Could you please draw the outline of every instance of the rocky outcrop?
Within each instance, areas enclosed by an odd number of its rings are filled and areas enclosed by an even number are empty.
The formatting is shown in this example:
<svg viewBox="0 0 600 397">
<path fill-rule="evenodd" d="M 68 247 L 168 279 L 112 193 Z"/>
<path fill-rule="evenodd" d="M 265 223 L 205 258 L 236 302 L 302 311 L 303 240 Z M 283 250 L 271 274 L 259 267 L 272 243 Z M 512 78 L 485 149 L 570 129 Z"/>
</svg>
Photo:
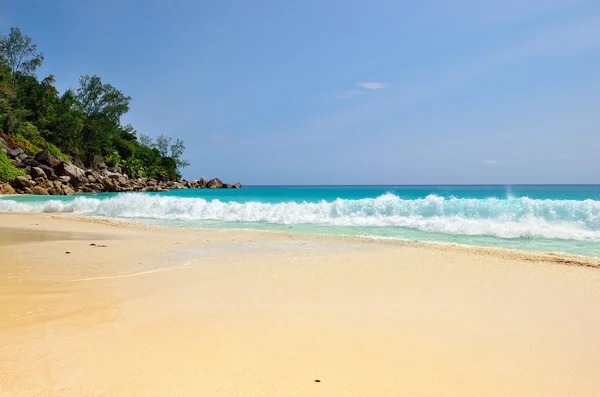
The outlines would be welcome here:
<svg viewBox="0 0 600 397">
<path fill-rule="evenodd" d="M 223 184 L 221 180 L 217 178 L 214 178 L 207 182 L 206 187 L 210 189 L 215 188 L 223 188 Z"/>
<path fill-rule="evenodd" d="M 24 153 L 22 149 L 18 148 L 13 148 L 15 149 L 9 149 L 7 150 L 7 154 L 9 157 L 16 158 L 22 154 Z"/>
<path fill-rule="evenodd" d="M 35 155 L 35 160 L 44 165 L 51 167 L 53 166 L 52 156 L 50 152 L 48 150 L 44 150 Z"/>
<path fill-rule="evenodd" d="M 48 194 L 51 195 L 64 195 L 64 191 L 62 190 L 60 186 L 58 186 L 58 187 L 54 185 L 48 189 Z"/>
<path fill-rule="evenodd" d="M 54 171 L 55 170 L 51 167 L 43 165 L 37 168 L 39 168 L 43 170 L 47 177 L 48 178 L 53 180 L 58 178 Z"/>
<path fill-rule="evenodd" d="M 30 174 L 34 179 L 37 178 L 41 178 L 46 179 L 47 177 L 47 176 L 43 169 L 39 167 L 32 167 L 30 173 Z"/>
<path fill-rule="evenodd" d="M 54 169 L 55 173 L 59 176 L 68 176 L 70 179 L 70 183 L 74 186 L 78 186 L 82 184 L 85 179 L 85 174 L 83 170 L 77 167 L 71 163 L 65 162 L 60 162 Z"/>
<path fill-rule="evenodd" d="M 31 188 L 33 185 L 32 181 L 26 176 L 17 176 L 14 182 L 14 185 L 19 188 Z"/>
<path fill-rule="evenodd" d="M 31 194 L 36 195 L 49 195 L 48 190 L 40 186 L 34 186 L 31 190 Z"/>
<path fill-rule="evenodd" d="M 12 195 L 16 193 L 12 186 L 6 183 L 4 184 L 0 184 L 0 194 L 5 195 Z"/>
<path fill-rule="evenodd" d="M 10 184 L 0 184 L 0 194 L 70 195 L 78 193 L 105 192 L 130 192 L 134 191 L 147 192 L 161 192 L 175 189 L 222 188 L 238 188 L 242 186 L 239 182 L 233 185 L 225 184 L 218 178 L 214 178 L 208 181 L 203 176 L 198 180 L 165 181 L 146 178 L 132 178 L 122 172 L 120 167 L 107 168 L 103 163 L 95 170 L 84 170 L 69 162 L 60 161 L 46 150 L 37 153 L 35 157 L 29 156 L 20 149 L 12 149 L 4 145 L 1 149 L 6 152 L 14 165 L 25 170 L 27 175 L 18 177 Z"/>
</svg>

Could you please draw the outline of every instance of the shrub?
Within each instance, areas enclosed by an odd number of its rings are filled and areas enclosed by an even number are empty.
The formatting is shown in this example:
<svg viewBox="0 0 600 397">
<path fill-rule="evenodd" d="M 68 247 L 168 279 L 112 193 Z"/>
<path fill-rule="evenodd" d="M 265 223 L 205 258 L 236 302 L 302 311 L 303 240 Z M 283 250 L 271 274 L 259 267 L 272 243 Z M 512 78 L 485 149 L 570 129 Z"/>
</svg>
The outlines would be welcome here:
<svg viewBox="0 0 600 397">
<path fill-rule="evenodd" d="M 141 160 L 133 158 L 122 160 L 120 165 L 124 173 L 130 177 L 134 178 L 139 177 L 146 177 L 146 171 Z"/>
<path fill-rule="evenodd" d="M 10 161 L 7 155 L 2 151 L 0 151 L 0 182 L 12 182 L 18 176 L 25 176 L 25 169 L 20 169 L 14 166 Z"/>
<path fill-rule="evenodd" d="M 121 161 L 121 157 L 119 156 L 118 152 L 114 151 L 114 152 L 107 157 L 106 157 L 105 161 L 106 165 L 110 167 L 114 167 L 118 165 Z"/>
<path fill-rule="evenodd" d="M 42 147 L 45 142 L 44 138 L 40 134 L 36 126 L 29 122 L 22 122 L 19 129 L 19 134 L 23 137 L 33 145 L 35 146 Z"/>
<path fill-rule="evenodd" d="M 46 149 L 54 156 L 65 162 L 72 162 L 71 158 L 67 155 L 66 155 L 57 147 L 53 144 L 48 142 L 45 145 L 45 149 Z"/>
<path fill-rule="evenodd" d="M 31 156 L 33 156 L 42 150 L 41 148 L 29 142 L 26 138 L 19 134 L 8 134 L 0 133 L 0 135 L 5 141 L 9 147 L 17 147 L 22 149 L 26 153 Z"/>
</svg>

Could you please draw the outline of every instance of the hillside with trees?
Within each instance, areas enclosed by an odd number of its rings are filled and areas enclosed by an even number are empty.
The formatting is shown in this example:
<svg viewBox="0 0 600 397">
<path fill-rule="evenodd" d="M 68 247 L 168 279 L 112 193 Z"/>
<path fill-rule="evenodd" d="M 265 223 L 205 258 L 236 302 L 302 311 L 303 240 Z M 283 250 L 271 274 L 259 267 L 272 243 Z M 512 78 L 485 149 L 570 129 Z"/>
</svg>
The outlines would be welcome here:
<svg viewBox="0 0 600 397">
<path fill-rule="evenodd" d="M 17 148 L 29 156 L 34 156 L 45 149 L 60 161 L 71 163 L 80 168 L 95 170 L 105 167 L 116 169 L 131 178 L 149 178 L 161 181 L 173 181 L 181 178 L 180 170 L 190 164 L 182 158 L 185 147 L 183 141 L 160 135 L 156 140 L 139 134 L 131 124 L 123 125 L 121 119 L 130 109 L 131 97 L 95 75 L 84 75 L 79 78 L 78 86 L 61 93 L 55 88 L 55 75 L 38 78 L 37 72 L 44 62 L 44 56 L 30 38 L 14 27 L 0 38 L 0 137 L 10 148 Z M 0 152 L 0 181 L 10 182 L 24 171 L 15 167 L 4 152 Z"/>
</svg>

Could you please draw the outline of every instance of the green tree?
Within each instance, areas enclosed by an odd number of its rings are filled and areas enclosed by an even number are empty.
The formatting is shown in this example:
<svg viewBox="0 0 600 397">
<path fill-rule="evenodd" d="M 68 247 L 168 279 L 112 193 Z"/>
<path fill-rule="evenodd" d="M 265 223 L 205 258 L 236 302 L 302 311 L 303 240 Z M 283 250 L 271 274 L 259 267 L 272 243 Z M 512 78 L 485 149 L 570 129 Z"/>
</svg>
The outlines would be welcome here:
<svg viewBox="0 0 600 397">
<path fill-rule="evenodd" d="M 174 143 L 172 143 L 172 138 L 167 136 L 161 135 L 157 137 L 155 142 L 149 137 L 145 135 L 141 135 L 140 138 L 142 145 L 153 148 L 158 151 L 158 152 L 162 158 L 161 163 L 164 168 L 168 170 L 167 175 L 179 175 L 178 170 L 186 167 L 190 165 L 188 161 L 181 159 L 181 157 L 185 150 L 185 143 L 180 139 L 176 139 Z"/>
<path fill-rule="evenodd" d="M 86 75 L 80 77 L 77 95 L 81 109 L 89 119 L 100 116 L 105 117 L 115 123 L 119 123 L 120 117 L 129 111 L 129 105 L 132 97 L 125 96 L 123 92 L 118 90 L 110 84 L 103 84 L 100 77 L 94 75 L 92 76 Z"/>
<path fill-rule="evenodd" d="M 172 138 L 170 137 L 165 136 L 161 134 L 156 138 L 156 142 L 154 143 L 154 147 L 159 150 L 160 154 L 164 157 L 168 157 L 169 155 L 169 146 L 171 142 Z"/>
<path fill-rule="evenodd" d="M 86 152 L 86 157 L 85 162 L 91 165 L 93 156 L 111 153 L 111 139 L 119 134 L 121 116 L 128 112 L 131 98 L 115 88 L 110 84 L 103 84 L 100 77 L 85 75 L 80 78 L 76 96 L 78 101 L 78 107 L 85 116 L 85 120 L 81 130 L 81 144 Z"/>
<path fill-rule="evenodd" d="M 72 155 L 79 156 L 82 154 L 81 145 L 81 131 L 83 127 L 85 116 L 79 109 L 77 98 L 72 90 L 67 90 L 57 101 L 54 107 L 54 112 L 51 117 L 45 132 L 45 138 Z"/>
<path fill-rule="evenodd" d="M 55 75 L 50 75 L 39 82 L 34 76 L 23 76 L 17 88 L 17 99 L 15 105 L 16 108 L 27 109 L 25 120 L 30 122 L 37 126 L 39 130 L 45 129 L 50 120 L 52 114 L 54 114 L 54 107 L 58 100 L 58 90 L 54 87 L 55 79 Z"/>
<path fill-rule="evenodd" d="M 0 129 L 6 130 L 6 122 L 8 115 L 12 108 L 11 103 L 15 99 L 16 95 L 12 87 L 12 76 L 9 68 L 5 60 L 0 57 Z"/>
<path fill-rule="evenodd" d="M 189 166 L 191 164 L 187 161 L 182 159 L 181 158 L 185 150 L 184 142 L 180 139 L 176 139 L 175 143 L 171 145 L 170 149 L 171 151 L 170 157 L 173 159 L 178 169 L 184 168 Z"/>
<path fill-rule="evenodd" d="M 32 43 L 32 39 L 28 36 L 22 34 L 21 30 L 17 27 L 11 27 L 9 33 L 0 36 L 0 55 L 6 60 L 7 64 L 11 71 L 13 80 L 12 85 L 14 89 L 17 85 L 19 80 L 22 76 L 33 76 L 38 68 L 42 65 L 44 58 L 43 54 L 37 51 L 37 45 Z"/>
<path fill-rule="evenodd" d="M 165 179 L 175 179 L 180 177 L 179 169 L 190 165 L 182 158 L 185 148 L 183 141 L 162 135 L 154 142 L 152 138 L 138 133 L 131 125 L 121 125 L 121 117 L 128 112 L 131 98 L 110 84 L 103 83 L 99 76 L 82 75 L 76 90 L 67 90 L 60 96 L 56 88 L 54 74 L 39 81 L 35 74 L 43 62 L 43 56 L 29 37 L 21 33 L 20 29 L 12 27 L 8 34 L 0 35 L 0 133 L 9 145 L 19 147 L 31 156 L 44 148 L 63 161 L 74 161 L 77 165 L 94 167 L 99 161 L 112 165 L 120 165 L 128 175 Z M 6 175 L 13 175 L 16 171 L 7 166 L 3 168 Z"/>
</svg>

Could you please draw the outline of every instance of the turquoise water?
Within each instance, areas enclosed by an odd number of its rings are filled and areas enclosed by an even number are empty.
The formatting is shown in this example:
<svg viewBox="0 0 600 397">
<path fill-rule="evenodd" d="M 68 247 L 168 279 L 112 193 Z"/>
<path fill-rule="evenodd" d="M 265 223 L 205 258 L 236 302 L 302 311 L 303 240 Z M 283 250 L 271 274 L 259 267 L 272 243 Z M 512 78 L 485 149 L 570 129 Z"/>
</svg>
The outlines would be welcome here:
<svg viewBox="0 0 600 397">
<path fill-rule="evenodd" d="M 0 198 L 0 211 L 51 212 L 70 212 L 85 215 L 132 219 L 181 227 L 243 228 L 311 233 L 406 239 L 410 240 L 508 248 L 544 252 L 558 252 L 600 257 L 600 185 L 580 186 L 322 186 L 316 187 L 296 186 L 246 187 L 242 189 L 212 190 L 179 190 L 163 193 L 91 194 L 67 197 L 9 196 Z"/>
</svg>

